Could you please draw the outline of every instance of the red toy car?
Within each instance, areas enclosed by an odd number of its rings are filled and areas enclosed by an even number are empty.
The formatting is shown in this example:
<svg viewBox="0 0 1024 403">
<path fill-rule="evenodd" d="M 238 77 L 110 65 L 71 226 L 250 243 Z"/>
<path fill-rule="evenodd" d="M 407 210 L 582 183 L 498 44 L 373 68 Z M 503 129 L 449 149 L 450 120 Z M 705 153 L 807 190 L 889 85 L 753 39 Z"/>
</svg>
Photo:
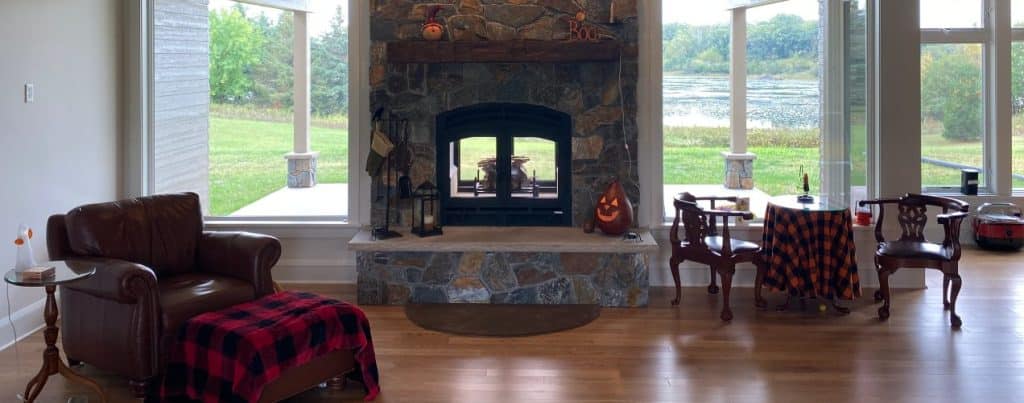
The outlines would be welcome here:
<svg viewBox="0 0 1024 403">
<path fill-rule="evenodd" d="M 1024 244 L 1024 220 L 1021 208 L 1011 203 L 985 203 L 978 208 L 973 223 L 976 244 L 985 249 L 1008 250 L 1020 250 Z"/>
</svg>

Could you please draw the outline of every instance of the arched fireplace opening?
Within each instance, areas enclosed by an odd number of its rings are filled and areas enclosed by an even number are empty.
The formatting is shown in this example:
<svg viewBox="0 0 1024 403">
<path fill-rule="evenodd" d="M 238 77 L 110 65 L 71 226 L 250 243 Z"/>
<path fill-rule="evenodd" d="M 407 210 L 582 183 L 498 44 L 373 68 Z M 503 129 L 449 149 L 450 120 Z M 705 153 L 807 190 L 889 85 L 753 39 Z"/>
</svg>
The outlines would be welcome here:
<svg viewBox="0 0 1024 403">
<path fill-rule="evenodd" d="M 572 226 L 571 142 L 572 124 L 570 115 L 537 105 L 505 103 L 486 103 L 456 109 L 437 115 L 436 125 L 438 181 L 441 192 L 442 222 L 446 225 L 491 226 Z"/>
</svg>

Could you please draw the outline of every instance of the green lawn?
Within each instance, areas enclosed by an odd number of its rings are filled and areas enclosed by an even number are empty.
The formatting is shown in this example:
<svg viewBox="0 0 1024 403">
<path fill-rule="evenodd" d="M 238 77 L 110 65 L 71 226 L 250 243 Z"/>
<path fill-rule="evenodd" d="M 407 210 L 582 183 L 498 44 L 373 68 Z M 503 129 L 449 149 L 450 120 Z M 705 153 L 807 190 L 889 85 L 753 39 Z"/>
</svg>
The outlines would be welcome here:
<svg viewBox="0 0 1024 403">
<path fill-rule="evenodd" d="M 292 125 L 288 122 L 258 121 L 245 116 L 237 118 L 210 117 L 210 159 L 211 215 L 227 215 L 286 185 L 286 164 L 283 156 L 292 149 Z M 800 166 L 810 175 L 811 184 L 819 182 L 819 155 L 817 130 L 771 130 L 753 129 L 749 134 L 750 151 L 758 155 L 755 164 L 755 186 L 772 195 L 798 192 Z M 724 161 L 720 153 L 728 149 L 728 128 L 666 128 L 664 140 L 664 184 L 717 184 L 723 181 Z M 348 140 L 343 119 L 329 119 L 313 123 L 311 143 L 314 150 L 319 152 L 319 183 L 346 183 L 348 178 Z M 977 166 L 981 165 L 981 142 L 951 142 L 941 137 L 941 124 L 928 121 L 923 124 L 922 154 L 928 157 Z M 523 139 L 516 142 L 516 154 L 532 158 L 525 168 L 531 175 L 535 169 L 539 179 L 554 178 L 554 156 L 552 143 L 537 139 Z M 494 156 L 493 143 L 475 141 L 463 145 L 463 179 L 475 177 L 476 161 L 485 156 Z M 851 144 L 853 185 L 863 185 L 866 162 L 863 127 L 855 127 Z M 922 176 L 925 185 L 959 186 L 959 171 L 922 163 Z M 1024 172 L 1024 113 L 1014 118 L 1015 132 L 1013 150 L 1014 172 Z M 1024 188 L 1024 181 L 1014 179 L 1014 188 Z"/>
<path fill-rule="evenodd" d="M 227 215 L 285 186 L 287 182 L 287 168 L 284 155 L 291 151 L 293 142 L 293 127 L 291 123 L 210 117 L 210 148 L 209 152 L 210 170 L 210 215 Z M 347 133 L 345 129 L 313 127 L 311 131 L 311 148 L 320 153 L 318 163 L 318 182 L 323 183 L 346 183 L 348 176 L 348 148 Z"/>
<path fill-rule="evenodd" d="M 754 166 L 754 181 L 756 187 L 772 195 L 799 193 L 801 184 L 800 171 L 801 167 L 808 173 L 810 183 L 819 183 L 819 151 L 816 130 L 751 130 L 748 140 L 750 146 L 748 150 L 756 155 Z M 664 184 L 723 184 L 724 162 L 721 152 L 728 151 L 729 128 L 689 128 L 671 127 L 664 130 Z"/>
</svg>

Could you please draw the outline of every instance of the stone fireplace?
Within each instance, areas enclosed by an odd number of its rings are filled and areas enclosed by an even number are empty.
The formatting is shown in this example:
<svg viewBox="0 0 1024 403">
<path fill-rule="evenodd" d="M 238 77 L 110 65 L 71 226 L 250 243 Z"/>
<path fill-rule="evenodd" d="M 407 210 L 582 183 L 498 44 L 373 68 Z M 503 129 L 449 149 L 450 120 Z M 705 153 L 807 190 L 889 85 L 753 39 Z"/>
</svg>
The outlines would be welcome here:
<svg viewBox="0 0 1024 403">
<path fill-rule="evenodd" d="M 451 183 L 452 150 L 439 139 L 438 123 L 455 112 L 490 105 L 511 105 L 566 116 L 568 141 L 562 169 L 524 169 L 525 181 L 515 178 L 515 156 L 494 152 L 497 185 L 516 187 L 524 184 L 531 189 L 530 198 L 509 196 L 506 188 L 498 197 L 507 196 L 505 223 L 525 225 L 555 225 L 580 226 L 591 216 L 597 199 L 612 178 L 618 178 L 633 201 L 638 199 L 636 97 L 638 67 L 636 49 L 638 32 L 635 0 L 613 0 L 578 2 L 567 0 L 525 0 L 521 1 L 467 0 L 428 2 L 413 0 L 374 0 L 371 18 L 371 111 L 381 108 L 409 122 L 413 164 L 409 173 L 414 187 L 428 180 L 449 193 L 471 192 L 476 181 L 476 166 L 484 156 L 474 155 L 474 161 L 461 161 L 460 178 Z M 569 41 L 570 22 L 581 10 L 577 3 L 582 4 L 588 26 L 597 31 L 603 49 L 614 49 L 598 61 L 584 47 L 592 43 Z M 480 206 L 465 209 L 465 200 L 442 202 L 444 225 L 502 225 L 477 219 Z M 441 43 L 424 42 L 419 33 L 426 8 L 442 4 L 439 18 L 447 30 Z M 392 206 L 391 225 L 408 227 L 411 215 L 410 206 L 401 203 Z M 374 194 L 371 218 L 376 225 L 383 224 L 385 199 Z M 539 48 L 562 53 L 563 59 L 546 61 Z M 398 55 L 403 45 L 419 48 L 418 56 Z M 538 198 L 532 198 L 534 170 L 540 176 Z M 553 196 L 543 191 L 556 184 L 566 193 Z M 488 189 L 472 198 L 479 200 L 500 189 Z M 482 165 L 479 179 L 486 188 L 486 164 Z M 516 205 L 535 214 L 516 216 Z M 451 51 L 421 51 L 428 46 Z M 579 61 L 564 56 L 579 53 Z M 516 151 L 506 143 L 501 151 Z M 538 218 L 544 216 L 561 216 L 551 220 Z M 444 159 L 450 165 L 438 169 Z M 541 163 L 533 159 L 525 165 Z"/>
<path fill-rule="evenodd" d="M 643 231 L 641 243 L 582 231 L 580 227 L 593 216 L 593 206 L 612 179 L 618 179 L 631 199 L 638 200 L 637 137 L 638 34 L 636 0 L 450 0 L 444 3 L 415 0 L 372 0 L 371 25 L 370 108 L 410 122 L 409 145 L 414 159 L 408 174 L 414 187 L 430 181 L 442 191 L 440 213 L 445 235 L 421 238 L 412 235 L 378 241 L 364 230 L 347 245 L 357 253 L 359 304 L 452 303 L 596 304 L 626 307 L 646 306 L 648 298 L 648 255 L 659 249 L 649 232 Z M 388 186 L 373 186 L 371 219 L 379 227 L 390 216 L 392 228 L 409 228 L 411 204 L 393 201 L 390 210 L 381 194 Z M 420 35 L 425 10 L 442 4 L 438 18 L 447 28 L 440 42 L 425 42 Z M 588 40 L 570 40 L 572 35 L 586 30 Z"/>
</svg>

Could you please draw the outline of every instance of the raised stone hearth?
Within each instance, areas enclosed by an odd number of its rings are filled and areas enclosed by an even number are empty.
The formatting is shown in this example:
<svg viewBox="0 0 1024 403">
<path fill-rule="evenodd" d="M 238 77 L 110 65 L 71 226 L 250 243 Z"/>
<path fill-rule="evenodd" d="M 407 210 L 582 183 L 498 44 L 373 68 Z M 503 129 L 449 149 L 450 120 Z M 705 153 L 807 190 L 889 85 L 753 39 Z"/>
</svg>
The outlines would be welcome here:
<svg viewBox="0 0 1024 403">
<path fill-rule="evenodd" d="M 649 282 L 647 253 L 657 251 L 658 246 L 649 232 L 641 232 L 642 241 L 628 241 L 598 234 L 586 234 L 575 228 L 447 227 L 444 236 L 421 238 L 409 235 L 394 239 L 374 241 L 366 231 L 361 232 L 348 244 L 357 254 L 357 298 L 359 304 L 452 303 L 574 304 L 597 304 L 610 307 L 641 307 L 647 305 Z"/>
</svg>

